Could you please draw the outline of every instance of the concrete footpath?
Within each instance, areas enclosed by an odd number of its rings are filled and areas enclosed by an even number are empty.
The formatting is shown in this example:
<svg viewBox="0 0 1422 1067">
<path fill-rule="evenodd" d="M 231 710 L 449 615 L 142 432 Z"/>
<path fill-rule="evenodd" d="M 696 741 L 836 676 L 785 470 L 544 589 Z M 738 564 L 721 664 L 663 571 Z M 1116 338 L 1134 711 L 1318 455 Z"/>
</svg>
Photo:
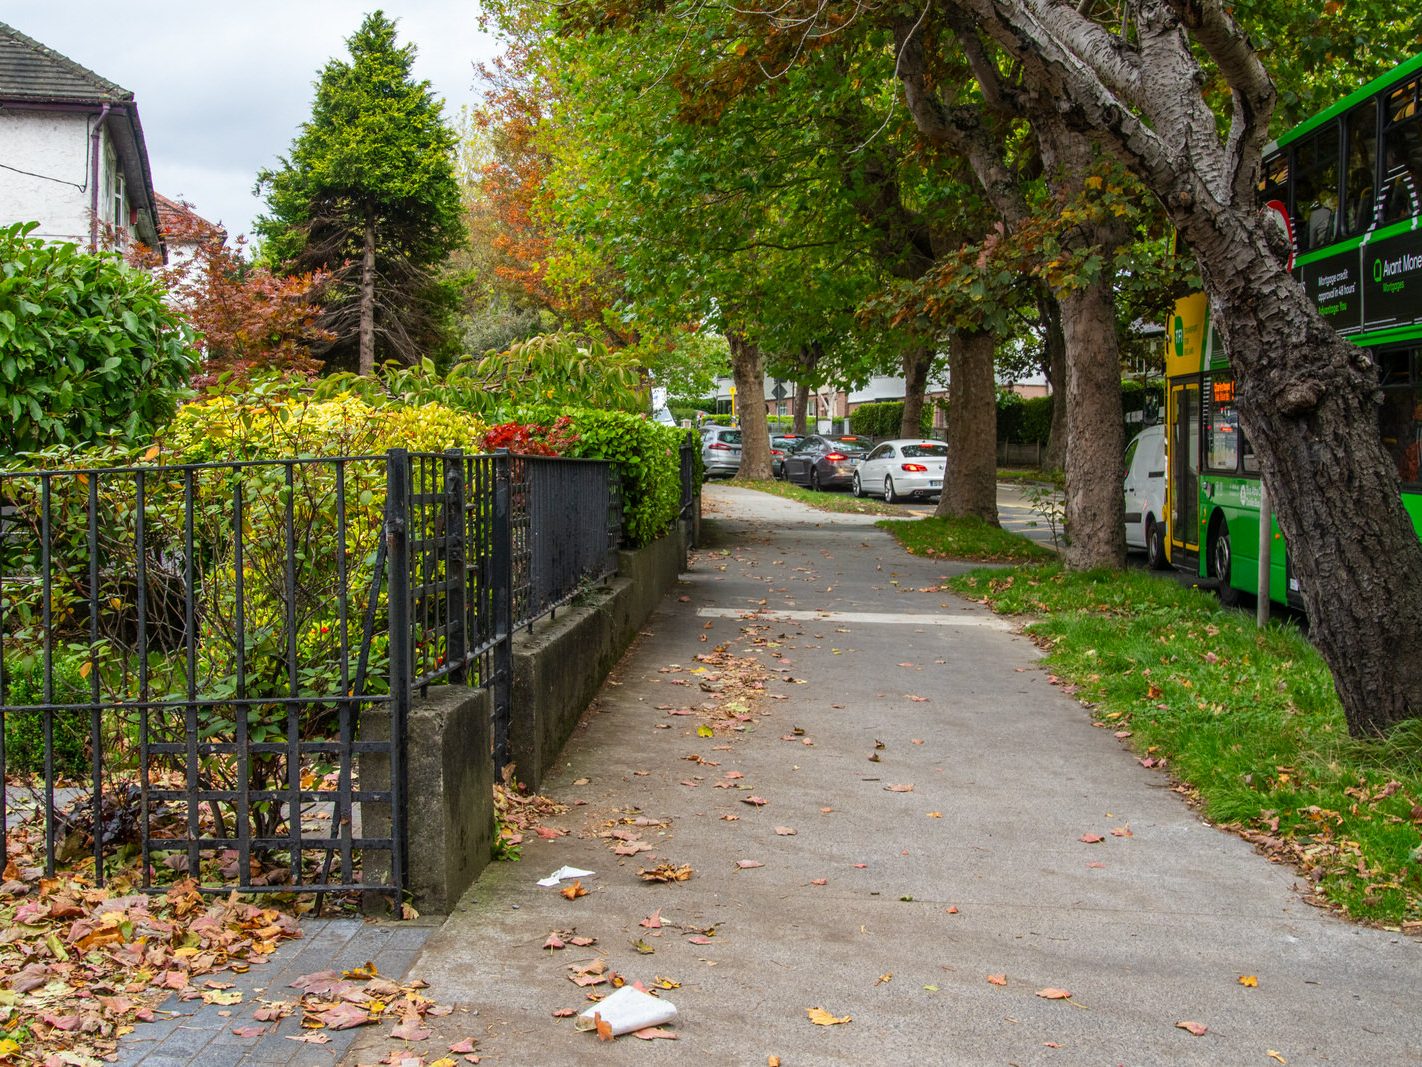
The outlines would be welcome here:
<svg viewBox="0 0 1422 1067">
<path fill-rule="evenodd" d="M 1301 901 L 1291 873 L 1199 819 L 1162 773 L 1148 770 L 1046 677 L 1033 644 L 981 608 L 935 588 L 958 566 L 910 557 L 868 519 L 827 514 L 742 489 L 708 487 L 706 539 L 677 597 L 667 599 L 590 710 L 544 791 L 571 807 L 546 825 L 570 832 L 553 840 L 530 835 L 521 862 L 493 864 L 412 964 L 437 1000 L 467 1009 L 432 1024 L 450 1028 L 412 1050 L 430 1061 L 459 1039 L 475 1035 L 484 1064 L 822 1064 L 1422 1064 L 1422 946 L 1407 937 L 1348 924 Z M 590 1003 L 569 972 L 597 972 L 596 960 L 676 1004 L 678 1040 L 597 1040 L 553 1013 Z M 345 1063 L 377 1063 L 399 1044 L 372 1027 L 359 1032 Z M 533 883 L 564 864 L 592 870 L 576 900 Z M 648 884 L 637 873 L 663 863 L 694 869 L 688 881 Z M 697 730 L 707 719 L 677 712 L 720 703 L 713 737 Z M 764 668 L 764 696 L 744 699 L 758 662 Z M 847 1022 L 817 1026 L 806 1015 L 813 1007 Z M 1184 1020 L 1204 1025 L 1203 1037 L 1177 1027 Z M 544 948 L 552 931 L 568 948 Z"/>
</svg>

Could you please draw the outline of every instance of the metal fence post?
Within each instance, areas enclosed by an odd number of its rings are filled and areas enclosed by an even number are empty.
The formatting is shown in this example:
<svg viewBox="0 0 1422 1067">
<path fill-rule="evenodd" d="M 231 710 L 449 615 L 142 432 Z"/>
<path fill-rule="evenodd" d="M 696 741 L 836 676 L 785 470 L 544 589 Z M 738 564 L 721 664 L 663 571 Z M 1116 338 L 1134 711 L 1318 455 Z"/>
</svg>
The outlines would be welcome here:
<svg viewBox="0 0 1422 1067">
<path fill-rule="evenodd" d="M 446 659 L 451 668 L 449 678 L 452 684 L 465 684 L 467 677 L 468 626 L 467 621 L 467 575 L 465 537 L 466 492 L 464 480 L 464 456 L 462 450 L 455 449 L 445 452 L 444 471 L 444 539 L 446 547 L 445 576 L 447 587 L 447 616 Z"/>
<path fill-rule="evenodd" d="M 406 851 L 405 823 L 407 788 L 404 757 L 406 728 L 412 697 L 411 678 L 411 619 L 409 559 L 410 457 L 405 449 L 391 449 L 387 455 L 387 493 L 385 518 L 388 570 L 389 658 L 391 707 L 390 724 L 392 883 L 396 887 L 395 916 L 401 915 L 405 887 Z"/>
<path fill-rule="evenodd" d="M 509 739 L 511 718 L 513 613 L 512 578 L 513 535 L 511 507 L 511 456 L 507 449 L 498 449 L 494 458 L 495 482 L 493 525 L 493 571 L 495 626 L 493 706 L 493 759 L 495 780 L 499 782 L 510 757 Z"/>
</svg>

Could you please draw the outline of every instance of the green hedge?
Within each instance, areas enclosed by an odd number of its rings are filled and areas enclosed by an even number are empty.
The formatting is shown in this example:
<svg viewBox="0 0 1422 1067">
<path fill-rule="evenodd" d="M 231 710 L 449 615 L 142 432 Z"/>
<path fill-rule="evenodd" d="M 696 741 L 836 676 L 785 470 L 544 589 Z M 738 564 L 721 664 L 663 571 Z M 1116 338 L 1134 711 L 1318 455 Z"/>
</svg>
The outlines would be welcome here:
<svg viewBox="0 0 1422 1067">
<path fill-rule="evenodd" d="M 516 420 L 548 424 L 564 414 L 570 417 L 577 440 L 567 454 L 574 457 L 609 460 L 617 464 L 622 480 L 622 500 L 625 539 L 633 547 L 644 545 L 667 533 L 674 525 L 681 507 L 680 448 L 683 440 L 698 441 L 695 431 L 658 424 L 645 415 L 614 411 L 576 408 L 569 410 L 541 409 L 516 413 Z M 693 449 L 699 466 L 701 450 Z M 699 467 L 694 473 L 698 483 L 701 473 Z"/>
<path fill-rule="evenodd" d="M 1053 396 L 1025 398 L 1015 393 L 1000 391 L 997 398 L 998 414 L 998 440 L 1032 444 L 1046 444 L 1050 435 L 1053 401 Z M 1129 414 L 1145 409 L 1154 422 L 1163 413 L 1164 387 L 1159 383 L 1144 384 L 1138 380 L 1123 380 L 1121 384 L 1122 402 L 1122 417 L 1128 439 L 1140 430 L 1142 423 L 1141 418 L 1129 419 Z"/>
<path fill-rule="evenodd" d="M 162 288 L 145 272 L 127 267 L 116 254 L 88 255 L 72 244 L 46 242 L 32 235 L 35 222 L 0 227 L 0 453 L 13 454 L 109 438 L 132 442 L 144 439 L 171 416 L 198 361 L 190 332 L 179 315 L 166 305 Z"/>
<path fill-rule="evenodd" d="M 998 417 L 997 435 L 999 441 L 1046 444 L 1050 435 L 1052 415 L 1053 396 L 1025 398 L 1015 393 L 1000 390 L 997 397 Z"/>
<path fill-rule="evenodd" d="M 905 405 L 903 401 L 880 401 L 860 405 L 850 415 L 851 431 L 855 434 L 880 438 L 896 438 L 900 435 Z M 925 404 L 920 414 L 919 435 L 928 435 L 932 428 L 932 410 L 930 405 Z"/>
</svg>

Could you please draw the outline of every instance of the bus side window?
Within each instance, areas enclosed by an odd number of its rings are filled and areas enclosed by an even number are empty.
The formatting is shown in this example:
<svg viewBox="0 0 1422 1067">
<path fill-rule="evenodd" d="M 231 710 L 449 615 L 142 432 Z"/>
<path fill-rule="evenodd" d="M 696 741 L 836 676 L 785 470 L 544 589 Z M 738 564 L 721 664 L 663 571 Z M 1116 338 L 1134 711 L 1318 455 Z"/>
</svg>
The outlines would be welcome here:
<svg viewBox="0 0 1422 1067">
<path fill-rule="evenodd" d="M 1237 473 L 1239 469 L 1240 441 L 1237 410 L 1234 401 L 1234 379 L 1226 374 L 1217 374 L 1208 381 L 1209 390 L 1206 426 L 1207 438 L 1206 445 L 1207 469 L 1223 473 Z"/>
<path fill-rule="evenodd" d="M 1239 435 L 1242 454 L 1243 468 L 1244 472 L 1250 474 L 1259 474 L 1258 458 L 1247 435 L 1241 430 Z"/>
<path fill-rule="evenodd" d="M 1346 122 L 1347 142 L 1346 153 L 1347 165 L 1342 235 L 1349 235 L 1362 232 L 1372 226 L 1376 199 L 1374 191 L 1377 147 L 1377 101 L 1371 101 L 1349 113 Z"/>
<path fill-rule="evenodd" d="M 1296 167 L 1292 213 L 1298 250 L 1302 252 L 1331 243 L 1337 232 L 1339 175 L 1338 128 L 1337 123 L 1327 123 L 1320 132 L 1297 145 L 1294 151 Z"/>
<path fill-rule="evenodd" d="M 1389 127 L 1384 134 L 1384 177 L 1379 197 L 1382 224 L 1417 216 L 1422 211 L 1422 197 L 1418 196 L 1422 179 L 1422 116 L 1417 109 L 1416 94 L 1418 83 L 1414 81 L 1394 91 L 1388 102 Z"/>
</svg>

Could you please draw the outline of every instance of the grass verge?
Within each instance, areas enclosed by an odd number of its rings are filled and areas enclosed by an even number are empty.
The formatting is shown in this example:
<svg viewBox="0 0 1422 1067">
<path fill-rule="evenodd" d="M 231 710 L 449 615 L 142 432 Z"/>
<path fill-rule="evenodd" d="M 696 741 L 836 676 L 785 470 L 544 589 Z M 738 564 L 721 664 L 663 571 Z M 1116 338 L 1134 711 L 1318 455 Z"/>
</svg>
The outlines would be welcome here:
<svg viewBox="0 0 1422 1067">
<path fill-rule="evenodd" d="M 1005 468 L 999 467 L 996 474 L 996 480 L 1000 482 L 1036 484 L 1048 484 L 1060 489 L 1065 487 L 1064 471 L 1032 468 Z"/>
<path fill-rule="evenodd" d="M 893 533 L 910 553 L 929 557 L 978 562 L 1027 563 L 1056 558 L 1052 551 L 1018 534 L 1007 531 L 976 518 L 961 518 L 955 519 L 931 517 L 908 522 L 881 522 L 876 524 Z"/>
<path fill-rule="evenodd" d="M 1095 725 L 1113 730 L 1149 766 L 1165 768 L 1191 791 L 1209 820 L 1239 833 L 1271 856 L 1296 866 L 1313 884 L 1313 902 L 1341 909 L 1355 918 L 1422 935 L 1422 719 L 1404 724 L 1386 740 L 1351 740 L 1329 672 L 1306 638 L 1289 623 L 1257 631 L 1248 615 L 1220 608 L 1212 596 L 1144 573 L 1067 573 L 1055 566 L 976 572 L 951 580 L 952 587 L 1002 613 L 1038 616 L 1028 629 L 1049 647 L 1047 665 L 1092 710 Z"/>
<path fill-rule="evenodd" d="M 776 480 L 752 480 L 732 479 L 727 484 L 792 499 L 823 511 L 830 512 L 881 515 L 906 516 L 902 509 L 868 498 L 856 498 L 844 491 L 826 491 L 816 492 L 792 483 Z"/>
</svg>

